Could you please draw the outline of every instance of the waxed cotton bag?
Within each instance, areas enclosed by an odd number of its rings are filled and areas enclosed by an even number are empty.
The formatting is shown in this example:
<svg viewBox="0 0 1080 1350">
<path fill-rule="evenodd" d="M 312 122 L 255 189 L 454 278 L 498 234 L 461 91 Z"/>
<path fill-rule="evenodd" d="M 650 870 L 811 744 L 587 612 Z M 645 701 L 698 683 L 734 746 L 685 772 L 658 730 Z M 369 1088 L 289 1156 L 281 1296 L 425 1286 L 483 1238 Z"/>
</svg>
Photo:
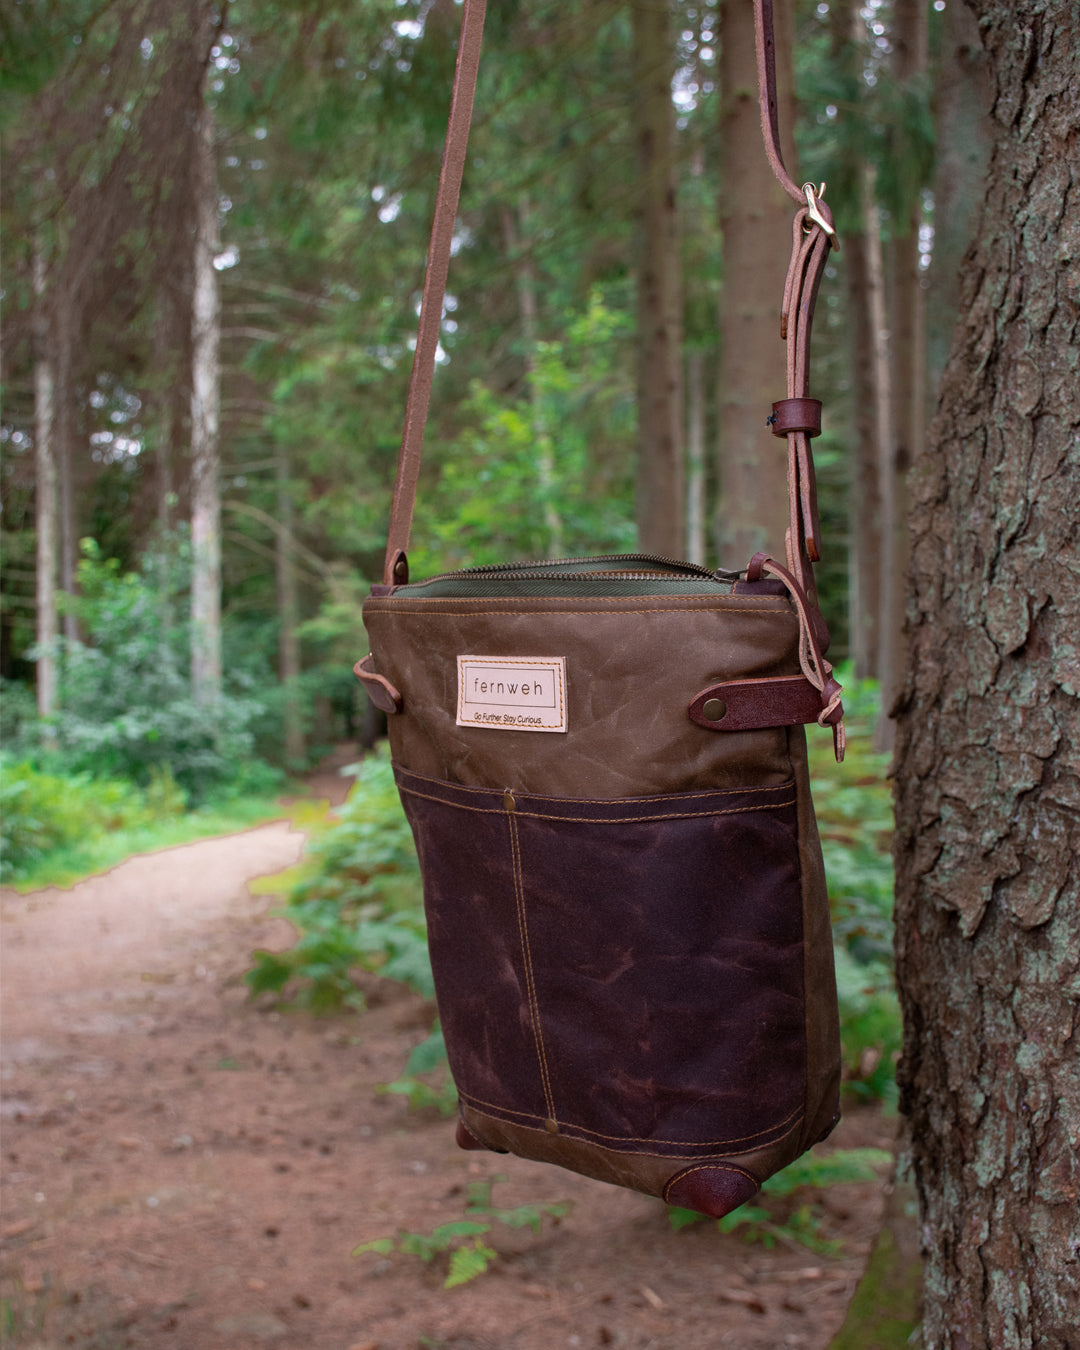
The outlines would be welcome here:
<svg viewBox="0 0 1080 1350">
<path fill-rule="evenodd" d="M 820 405 L 807 394 L 807 351 L 816 289 L 835 233 L 819 192 L 793 184 L 777 148 L 769 3 L 756 0 L 763 125 L 769 162 L 798 207 L 784 301 L 789 387 L 767 420 L 788 443 L 791 517 L 785 566 L 760 553 L 739 573 L 641 554 L 508 564 L 410 581 L 406 553 L 483 24 L 483 0 L 467 0 L 383 579 L 362 606 L 371 652 L 355 670 L 386 719 L 396 778 L 419 854 L 439 1015 L 459 1100 L 458 1143 L 547 1161 L 718 1217 L 750 1198 L 765 1179 L 827 1134 L 837 1120 L 840 1056 L 829 912 L 807 769 L 804 723 L 830 725 L 842 754 L 842 713 L 811 573 L 819 548 L 809 438 L 819 430 Z"/>
</svg>

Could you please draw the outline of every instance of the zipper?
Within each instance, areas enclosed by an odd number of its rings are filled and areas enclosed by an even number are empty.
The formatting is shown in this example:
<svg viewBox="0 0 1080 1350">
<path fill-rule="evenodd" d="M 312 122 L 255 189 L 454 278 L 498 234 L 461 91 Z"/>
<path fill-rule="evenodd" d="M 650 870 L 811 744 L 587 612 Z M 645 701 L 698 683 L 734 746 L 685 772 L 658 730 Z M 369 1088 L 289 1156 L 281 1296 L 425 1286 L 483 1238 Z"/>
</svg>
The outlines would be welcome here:
<svg viewBox="0 0 1080 1350">
<path fill-rule="evenodd" d="M 710 570 L 700 565 L 656 555 L 624 554 L 580 557 L 552 560 L 548 559 L 484 565 L 435 575 L 397 589 L 407 589 L 436 582 L 474 576 L 497 576 L 509 580 L 548 580 L 555 570 L 587 563 L 635 563 L 662 567 L 664 571 L 616 568 L 594 568 L 581 572 L 555 572 L 561 579 L 583 581 L 593 578 L 616 577 L 622 580 L 664 580 L 674 572 L 683 574 L 689 579 L 716 581 L 736 581 L 741 573 L 724 569 Z"/>
</svg>

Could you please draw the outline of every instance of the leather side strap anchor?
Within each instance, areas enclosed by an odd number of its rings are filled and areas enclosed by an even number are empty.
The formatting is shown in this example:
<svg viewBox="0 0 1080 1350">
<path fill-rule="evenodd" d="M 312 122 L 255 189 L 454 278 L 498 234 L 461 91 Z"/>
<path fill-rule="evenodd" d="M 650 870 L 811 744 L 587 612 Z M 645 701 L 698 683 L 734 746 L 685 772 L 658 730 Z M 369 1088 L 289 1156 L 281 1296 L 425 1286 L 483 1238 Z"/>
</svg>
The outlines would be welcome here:
<svg viewBox="0 0 1080 1350">
<path fill-rule="evenodd" d="M 799 656 L 802 676 L 768 677 L 720 682 L 700 692 L 689 704 L 688 713 L 694 723 L 716 731 L 736 731 L 813 722 L 832 728 L 836 761 L 844 758 L 846 742 L 841 699 L 842 689 L 822 651 L 829 645 L 820 612 L 812 606 L 794 574 L 760 551 L 751 560 L 747 570 L 747 582 L 755 583 L 768 574 L 782 582 L 793 601 L 799 620 Z"/>
<path fill-rule="evenodd" d="M 393 715 L 401 712 L 403 705 L 402 695 L 389 681 L 375 671 L 372 654 L 368 654 L 354 665 L 353 672 L 362 683 L 367 694 L 376 708 L 388 715 Z"/>
</svg>

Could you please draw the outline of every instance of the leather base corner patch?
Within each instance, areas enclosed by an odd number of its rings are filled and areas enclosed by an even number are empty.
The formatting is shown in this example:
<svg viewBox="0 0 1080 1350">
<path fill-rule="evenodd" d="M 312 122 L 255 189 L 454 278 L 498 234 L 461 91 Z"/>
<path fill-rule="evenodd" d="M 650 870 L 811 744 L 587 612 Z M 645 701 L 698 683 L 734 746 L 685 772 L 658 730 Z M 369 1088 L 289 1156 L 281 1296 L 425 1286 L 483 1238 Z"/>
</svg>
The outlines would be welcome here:
<svg viewBox="0 0 1080 1350">
<path fill-rule="evenodd" d="M 567 724 L 565 657 L 493 657 L 461 654 L 457 659 L 458 677 L 457 725 L 521 731 L 566 732 Z"/>
</svg>

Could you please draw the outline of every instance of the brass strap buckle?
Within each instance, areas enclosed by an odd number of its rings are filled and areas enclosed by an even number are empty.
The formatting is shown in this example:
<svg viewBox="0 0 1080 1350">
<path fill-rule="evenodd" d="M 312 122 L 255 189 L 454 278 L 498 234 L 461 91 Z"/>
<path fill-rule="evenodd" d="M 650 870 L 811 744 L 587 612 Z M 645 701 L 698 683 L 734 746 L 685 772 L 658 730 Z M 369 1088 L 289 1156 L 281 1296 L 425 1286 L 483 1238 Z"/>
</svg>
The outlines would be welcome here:
<svg viewBox="0 0 1080 1350">
<path fill-rule="evenodd" d="M 806 198 L 808 218 L 820 227 L 827 235 L 833 248 L 839 251 L 839 242 L 837 233 L 834 226 L 821 212 L 817 201 L 824 198 L 827 184 L 823 181 L 816 189 L 812 182 L 804 183 L 802 190 Z"/>
</svg>

